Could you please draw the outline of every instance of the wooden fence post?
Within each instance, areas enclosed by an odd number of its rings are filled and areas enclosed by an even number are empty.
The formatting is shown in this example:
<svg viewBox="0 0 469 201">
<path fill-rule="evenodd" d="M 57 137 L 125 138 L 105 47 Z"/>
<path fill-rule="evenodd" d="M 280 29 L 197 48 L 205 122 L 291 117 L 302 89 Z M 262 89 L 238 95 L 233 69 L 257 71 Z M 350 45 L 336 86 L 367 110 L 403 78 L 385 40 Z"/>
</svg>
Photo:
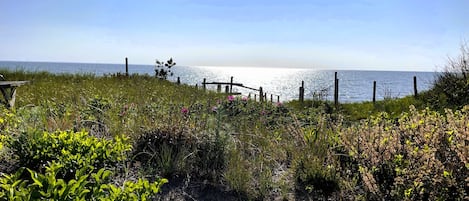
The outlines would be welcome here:
<svg viewBox="0 0 469 201">
<path fill-rule="evenodd" d="M 126 56 L 125 60 L 126 74 L 127 77 L 129 75 L 128 70 L 128 59 Z"/>
<path fill-rule="evenodd" d="M 373 81 L 373 95 L 372 100 L 374 104 L 376 101 L 376 81 Z"/>
<path fill-rule="evenodd" d="M 280 103 L 280 97 L 281 96 L 277 95 L 277 103 Z"/>
<path fill-rule="evenodd" d="M 304 101 L 304 81 L 302 81 L 301 87 L 299 89 L 299 100 L 302 104 Z"/>
<path fill-rule="evenodd" d="M 177 77 L 177 83 L 178 85 L 182 82 L 180 82 L 180 77 Z"/>
<path fill-rule="evenodd" d="M 272 93 L 270 99 L 273 104 L 273 95 Z"/>
<path fill-rule="evenodd" d="M 335 72 L 335 82 L 334 87 L 335 85 L 334 90 L 334 103 L 337 109 L 338 105 L 339 91 L 339 79 L 337 77 L 337 72 Z"/>
<path fill-rule="evenodd" d="M 217 92 L 220 93 L 221 91 L 221 84 L 218 84 L 217 87 Z"/>
<path fill-rule="evenodd" d="M 229 90 L 229 86 L 227 86 L 229 85 L 225 86 L 225 93 L 228 93 L 226 94 L 230 93 Z"/>
<path fill-rule="evenodd" d="M 254 101 L 257 101 L 257 94 L 254 94 Z"/>
<path fill-rule="evenodd" d="M 413 77 L 414 89 L 414 97 L 417 97 L 418 96 L 417 85 L 417 77 L 415 76 Z"/>
<path fill-rule="evenodd" d="M 233 76 L 231 76 L 230 81 L 230 93 L 232 93 L 233 83 Z"/>
<path fill-rule="evenodd" d="M 204 78 L 203 81 L 202 86 L 203 84 L 203 89 L 205 92 L 206 88 L 206 78 Z"/>
<path fill-rule="evenodd" d="M 261 86 L 259 89 L 259 101 L 262 102 L 263 102 L 263 90 Z"/>
</svg>

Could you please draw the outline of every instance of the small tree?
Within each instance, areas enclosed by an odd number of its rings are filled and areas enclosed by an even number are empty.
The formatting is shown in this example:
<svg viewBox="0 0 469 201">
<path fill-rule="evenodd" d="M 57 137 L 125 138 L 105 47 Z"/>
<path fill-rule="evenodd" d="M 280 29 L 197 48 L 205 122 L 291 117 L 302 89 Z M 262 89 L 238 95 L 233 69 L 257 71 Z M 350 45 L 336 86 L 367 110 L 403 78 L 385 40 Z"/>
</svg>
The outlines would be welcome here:
<svg viewBox="0 0 469 201">
<path fill-rule="evenodd" d="M 168 77 L 169 76 L 173 76 L 173 74 L 171 71 L 171 67 L 175 66 L 176 64 L 171 57 L 168 61 L 164 62 L 162 62 L 158 60 L 156 60 L 155 71 L 155 76 L 161 79 L 165 79 L 165 81 Z"/>
</svg>

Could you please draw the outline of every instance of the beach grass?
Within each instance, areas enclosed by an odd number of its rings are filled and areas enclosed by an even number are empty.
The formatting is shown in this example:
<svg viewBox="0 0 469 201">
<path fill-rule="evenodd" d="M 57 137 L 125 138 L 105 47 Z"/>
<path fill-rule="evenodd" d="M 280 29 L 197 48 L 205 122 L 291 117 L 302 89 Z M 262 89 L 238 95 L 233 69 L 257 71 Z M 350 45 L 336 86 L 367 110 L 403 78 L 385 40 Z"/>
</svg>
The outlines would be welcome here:
<svg viewBox="0 0 469 201">
<path fill-rule="evenodd" d="M 438 112 L 425 107 L 427 103 L 413 97 L 372 102 L 340 104 L 337 109 L 331 102 L 321 101 L 290 102 L 281 104 L 267 102 L 261 103 L 238 96 L 232 96 L 207 91 L 186 85 L 179 85 L 148 75 L 110 75 L 100 76 L 0 70 L 8 80 L 28 80 L 32 82 L 18 88 L 16 109 L 1 108 L 0 121 L 0 171 L 14 179 L 0 178 L 5 185 L 19 181 L 24 189 L 41 199 L 51 198 L 30 179 L 35 175 L 56 175 L 56 180 L 72 181 L 74 176 L 52 168 L 56 166 L 76 167 L 76 172 L 89 172 L 89 178 L 83 175 L 86 189 L 104 189 L 84 195 L 91 199 L 100 196 L 131 196 L 132 189 L 154 199 L 181 199 L 272 200 L 378 199 L 382 198 L 415 200 L 429 198 L 467 198 L 468 156 L 467 149 L 468 133 L 464 131 L 469 123 L 468 107 L 454 111 Z M 112 171 L 106 178 L 111 179 L 116 187 L 123 187 L 126 181 L 134 181 L 133 186 L 120 194 L 110 194 L 108 183 L 96 182 L 106 170 Z M 30 168 L 31 176 L 22 174 L 22 167 Z M 19 191 L 0 190 L 1 195 Z M 91 149 L 100 150 L 97 155 L 90 153 Z M 151 186 L 144 183 L 155 181 Z M 52 139 L 58 143 L 49 143 Z"/>
</svg>

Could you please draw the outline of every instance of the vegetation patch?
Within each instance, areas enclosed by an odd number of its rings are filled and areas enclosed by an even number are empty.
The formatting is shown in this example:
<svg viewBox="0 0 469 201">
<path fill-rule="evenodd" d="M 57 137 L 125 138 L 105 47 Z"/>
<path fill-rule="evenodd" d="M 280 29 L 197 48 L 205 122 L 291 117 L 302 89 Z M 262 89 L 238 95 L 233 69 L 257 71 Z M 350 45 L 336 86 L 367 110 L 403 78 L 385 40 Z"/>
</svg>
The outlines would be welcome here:
<svg viewBox="0 0 469 201">
<path fill-rule="evenodd" d="M 469 154 L 468 145 L 469 109 L 463 97 L 467 96 L 465 71 L 450 71 L 448 75 L 436 80 L 435 88 L 418 96 L 372 102 L 341 104 L 337 105 L 318 99 L 285 103 L 256 102 L 240 96 L 230 96 L 197 89 L 191 86 L 173 84 L 162 78 L 146 75 L 107 75 L 100 77 L 89 75 L 56 75 L 42 72 L 0 71 L 8 79 L 33 81 L 18 89 L 16 109 L 0 109 L 0 200 L 42 199 L 59 200 L 77 199 L 146 200 L 182 199 L 275 200 L 417 200 L 440 199 L 468 200 Z M 455 66 L 464 70 L 466 62 L 459 62 Z"/>
</svg>

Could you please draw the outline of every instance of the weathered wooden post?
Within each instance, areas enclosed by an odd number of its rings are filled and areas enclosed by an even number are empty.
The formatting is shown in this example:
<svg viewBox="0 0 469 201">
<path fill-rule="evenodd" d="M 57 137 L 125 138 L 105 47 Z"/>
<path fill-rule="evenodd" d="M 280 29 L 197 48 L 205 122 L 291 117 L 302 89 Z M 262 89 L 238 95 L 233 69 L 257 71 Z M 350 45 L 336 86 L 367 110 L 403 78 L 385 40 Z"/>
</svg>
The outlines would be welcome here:
<svg viewBox="0 0 469 201">
<path fill-rule="evenodd" d="M 263 97 L 266 102 L 268 101 L 267 97 L 267 93 L 265 91 L 264 96 L 265 97 Z"/>
<path fill-rule="evenodd" d="M 221 84 L 218 84 L 217 87 L 217 92 L 220 93 L 221 91 Z"/>
<path fill-rule="evenodd" d="M 203 89 L 205 92 L 206 88 L 206 78 L 204 78 L 203 81 L 202 86 L 203 84 Z"/>
<path fill-rule="evenodd" d="M 198 88 L 198 84 L 196 82 L 195 87 L 196 88 Z"/>
<path fill-rule="evenodd" d="M 257 99 L 257 94 L 254 94 L 254 100 L 256 103 Z"/>
<path fill-rule="evenodd" d="M 128 59 L 126 56 L 125 60 L 126 74 L 127 77 L 129 75 L 128 70 Z"/>
<path fill-rule="evenodd" d="M 301 87 L 299 89 L 299 100 L 302 104 L 304 101 L 304 81 L 302 81 Z"/>
<path fill-rule="evenodd" d="M 251 93 L 249 93 L 247 98 L 250 99 L 251 99 Z"/>
<path fill-rule="evenodd" d="M 339 91 L 338 87 L 339 89 L 339 79 L 337 77 L 337 72 L 335 72 L 335 76 L 334 81 L 335 79 L 334 90 L 334 103 L 337 109 L 338 105 Z"/>
<path fill-rule="evenodd" d="M 262 102 L 263 102 L 263 90 L 261 86 L 259 89 L 259 101 Z"/>
<path fill-rule="evenodd" d="M 177 77 L 177 83 L 178 85 L 182 82 L 180 82 L 180 77 Z"/>
<path fill-rule="evenodd" d="M 414 97 L 417 97 L 418 96 L 417 85 L 417 77 L 415 76 L 413 77 L 414 91 Z"/>
<path fill-rule="evenodd" d="M 225 85 L 225 92 L 226 94 L 230 93 L 228 84 L 226 87 Z"/>
<path fill-rule="evenodd" d="M 277 95 L 277 103 L 280 103 L 280 97 L 281 96 Z"/>
<path fill-rule="evenodd" d="M 273 104 L 273 94 L 271 94 L 270 99 Z"/>
<path fill-rule="evenodd" d="M 233 76 L 231 76 L 230 81 L 230 93 L 232 93 L 233 83 Z"/>
<path fill-rule="evenodd" d="M 372 100 L 374 104 L 376 101 L 376 81 L 373 81 L 373 95 Z"/>
</svg>

